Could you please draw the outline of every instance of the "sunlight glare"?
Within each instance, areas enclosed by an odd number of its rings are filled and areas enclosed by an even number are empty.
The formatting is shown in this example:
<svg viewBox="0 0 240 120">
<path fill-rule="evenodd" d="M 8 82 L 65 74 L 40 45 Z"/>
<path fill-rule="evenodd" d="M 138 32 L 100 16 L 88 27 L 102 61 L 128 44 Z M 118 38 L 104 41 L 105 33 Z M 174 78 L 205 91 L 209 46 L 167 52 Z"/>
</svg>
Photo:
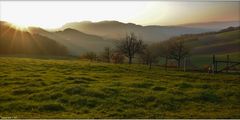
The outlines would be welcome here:
<svg viewBox="0 0 240 120">
<path fill-rule="evenodd" d="M 23 31 L 28 31 L 28 27 L 30 26 L 24 25 L 26 24 L 16 23 L 12 23 L 11 21 L 11 27 L 12 27 L 18 30 Z"/>
</svg>

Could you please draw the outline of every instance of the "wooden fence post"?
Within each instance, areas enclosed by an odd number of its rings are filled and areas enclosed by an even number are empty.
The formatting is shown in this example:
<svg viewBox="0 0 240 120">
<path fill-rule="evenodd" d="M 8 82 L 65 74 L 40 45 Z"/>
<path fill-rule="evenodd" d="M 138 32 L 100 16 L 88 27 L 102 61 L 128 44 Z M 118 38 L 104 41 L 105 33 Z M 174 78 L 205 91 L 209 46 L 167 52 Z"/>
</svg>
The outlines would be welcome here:
<svg viewBox="0 0 240 120">
<path fill-rule="evenodd" d="M 212 62 L 212 72 L 214 75 L 215 71 L 215 55 L 213 53 Z"/>
<path fill-rule="evenodd" d="M 184 73 L 186 70 L 186 58 L 184 56 Z"/>
</svg>

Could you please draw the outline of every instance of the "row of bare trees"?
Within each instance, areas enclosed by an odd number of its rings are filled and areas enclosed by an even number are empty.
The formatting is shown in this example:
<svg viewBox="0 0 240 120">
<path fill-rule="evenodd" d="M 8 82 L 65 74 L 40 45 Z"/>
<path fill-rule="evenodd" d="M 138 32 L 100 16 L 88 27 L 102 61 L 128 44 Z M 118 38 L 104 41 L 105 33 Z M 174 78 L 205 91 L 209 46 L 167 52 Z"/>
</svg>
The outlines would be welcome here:
<svg viewBox="0 0 240 120">
<path fill-rule="evenodd" d="M 98 55 L 94 52 L 88 52 L 84 54 L 81 56 L 80 57 L 80 58 L 87 59 L 91 61 L 100 61 L 110 63 L 114 63 L 118 64 L 119 63 L 123 63 L 124 61 L 125 56 L 120 52 L 117 50 L 113 49 L 109 47 L 105 47 L 103 52 L 102 52 Z"/>
<path fill-rule="evenodd" d="M 97 54 L 92 52 L 86 53 L 84 57 L 91 60 L 99 60 L 110 63 L 110 62 L 115 63 L 122 63 L 124 62 L 124 58 L 127 58 L 129 64 L 133 64 L 133 59 L 137 56 L 138 60 L 142 62 L 141 63 L 149 65 L 149 68 L 151 68 L 153 64 L 154 64 L 159 62 L 159 58 L 162 57 L 166 58 L 167 61 L 169 59 L 173 59 L 177 62 L 177 66 L 180 67 L 182 60 L 189 55 L 190 51 L 190 48 L 185 45 L 184 41 L 184 37 L 174 37 L 169 40 L 155 44 L 150 45 L 144 44 L 144 42 L 138 37 L 133 33 L 132 33 L 125 35 L 125 38 L 118 42 L 115 49 L 113 49 L 109 47 L 105 47 L 103 52 L 101 53 L 99 57 L 97 57 Z"/>
<path fill-rule="evenodd" d="M 184 41 L 186 40 L 184 38 L 180 36 L 181 37 L 174 37 L 168 40 L 169 41 L 164 41 L 158 44 L 160 45 L 158 47 L 160 52 L 159 54 L 161 57 L 165 57 L 166 61 L 169 59 L 173 59 L 173 60 L 177 61 L 177 67 L 179 68 L 181 64 L 181 63 L 184 59 L 185 58 L 190 55 L 190 49 L 191 51 L 190 47 L 187 46 Z"/>
</svg>

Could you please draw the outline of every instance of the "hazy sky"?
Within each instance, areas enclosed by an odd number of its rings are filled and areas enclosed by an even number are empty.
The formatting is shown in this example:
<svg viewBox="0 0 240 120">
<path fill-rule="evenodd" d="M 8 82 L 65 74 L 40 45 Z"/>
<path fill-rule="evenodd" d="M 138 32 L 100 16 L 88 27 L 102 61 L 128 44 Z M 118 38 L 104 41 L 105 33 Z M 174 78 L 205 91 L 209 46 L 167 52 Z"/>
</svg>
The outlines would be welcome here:
<svg viewBox="0 0 240 120">
<path fill-rule="evenodd" d="M 91 21 L 114 20 L 125 22 L 130 22 L 143 25 L 175 25 L 189 23 L 205 22 L 214 21 L 225 21 L 240 20 L 240 2 L 193 2 L 159 1 L 0 1 L 0 20 L 8 21 L 19 25 L 26 26 L 37 26 L 47 28 L 54 28 L 59 27 L 68 22 L 83 21 L 87 20 Z"/>
</svg>

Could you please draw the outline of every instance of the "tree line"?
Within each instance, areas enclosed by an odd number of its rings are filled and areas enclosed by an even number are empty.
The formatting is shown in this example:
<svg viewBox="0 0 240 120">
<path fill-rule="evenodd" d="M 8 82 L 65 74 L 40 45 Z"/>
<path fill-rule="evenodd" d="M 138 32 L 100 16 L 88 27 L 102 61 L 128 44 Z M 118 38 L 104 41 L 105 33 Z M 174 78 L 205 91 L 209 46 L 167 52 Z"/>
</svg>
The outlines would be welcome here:
<svg viewBox="0 0 240 120">
<path fill-rule="evenodd" d="M 149 68 L 151 68 L 153 64 L 157 64 L 159 61 L 159 57 L 164 57 L 166 60 L 171 59 L 176 60 L 178 69 L 181 65 L 181 63 L 184 59 L 185 58 L 190 55 L 190 51 L 191 49 L 185 45 L 185 37 L 180 36 L 178 37 L 174 37 L 169 40 L 165 41 L 155 44 L 148 45 L 144 43 L 142 39 L 141 39 L 132 32 L 133 33 L 126 34 L 126 36 L 115 44 L 115 48 L 105 47 L 102 53 L 98 55 L 97 54 L 93 52 L 89 52 L 82 55 L 81 54 L 81 58 L 90 59 L 88 60 L 95 61 L 101 61 L 109 63 L 124 63 L 126 59 L 128 63 L 128 64 L 132 64 L 134 59 L 143 64 L 145 64 L 149 66 Z"/>
</svg>

